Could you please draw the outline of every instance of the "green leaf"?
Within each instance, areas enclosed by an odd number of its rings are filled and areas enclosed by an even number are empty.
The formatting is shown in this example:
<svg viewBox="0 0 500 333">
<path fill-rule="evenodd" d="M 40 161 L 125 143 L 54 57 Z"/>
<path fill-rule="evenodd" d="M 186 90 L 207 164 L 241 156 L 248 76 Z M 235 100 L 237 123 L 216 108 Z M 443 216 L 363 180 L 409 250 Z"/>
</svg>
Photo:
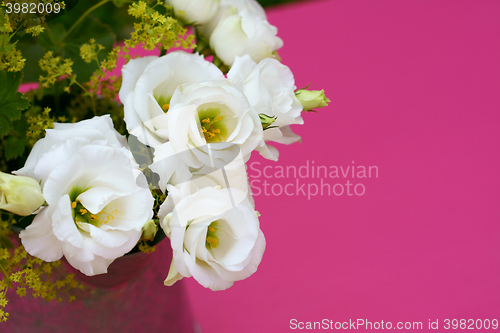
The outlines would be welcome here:
<svg viewBox="0 0 500 333">
<path fill-rule="evenodd" d="M 6 34 L 0 34 L 0 53 L 4 53 L 9 51 L 13 48 L 14 48 L 16 43 L 10 44 L 9 43 L 11 39 L 10 35 L 8 33 Z"/>
<path fill-rule="evenodd" d="M 9 126 L 10 128 L 9 121 L 4 116 L 0 115 L 0 137 L 1 137 L 5 135 L 9 132 Z"/>
<path fill-rule="evenodd" d="M 66 32 L 64 25 L 58 22 L 52 22 L 47 28 L 47 33 L 40 34 L 39 40 L 40 44 L 44 47 L 45 50 L 59 51 L 61 49 L 60 45 L 63 38 Z"/>
<path fill-rule="evenodd" d="M 3 47 L 0 47 L 0 53 L 5 53 L 9 51 L 15 47 L 15 44 L 8 44 Z"/>
<path fill-rule="evenodd" d="M 25 147 L 27 143 L 27 139 L 24 137 L 20 138 L 12 136 L 5 141 L 4 154 L 6 160 L 11 160 L 20 156 L 24 153 Z"/>
<path fill-rule="evenodd" d="M 21 93 L 17 92 L 21 82 L 22 74 L 21 72 L 13 73 L 4 71 L 0 71 L 0 136 L 7 134 L 9 130 L 9 120 L 15 120 L 20 118 L 21 110 L 26 110 L 29 106 L 29 101 L 25 99 Z"/>
</svg>

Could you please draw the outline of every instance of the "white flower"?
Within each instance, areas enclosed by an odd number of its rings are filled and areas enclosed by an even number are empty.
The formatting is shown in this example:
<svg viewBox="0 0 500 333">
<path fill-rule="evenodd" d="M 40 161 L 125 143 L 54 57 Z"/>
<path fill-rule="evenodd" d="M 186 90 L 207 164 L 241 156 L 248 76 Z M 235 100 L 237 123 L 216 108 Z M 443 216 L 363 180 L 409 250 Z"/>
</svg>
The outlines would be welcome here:
<svg viewBox="0 0 500 333">
<path fill-rule="evenodd" d="M 277 28 L 273 26 L 268 22 L 264 11 L 260 5 L 254 0 L 223 0 L 216 17 L 205 25 L 199 28 L 200 33 L 209 38 L 210 46 L 215 53 L 226 65 L 231 66 L 235 60 L 235 56 L 241 56 L 247 54 L 254 60 L 258 62 L 267 57 L 272 57 L 274 52 L 283 46 L 283 42 L 277 35 Z"/>
<path fill-rule="evenodd" d="M 239 149 L 246 161 L 250 154 L 262 140 L 263 132 L 258 115 L 248 102 L 244 94 L 233 84 L 228 79 L 199 83 L 187 84 L 183 85 L 176 90 L 171 100 L 170 109 L 167 115 L 168 127 L 170 138 L 169 144 L 176 154 L 187 151 L 191 154 L 183 154 L 184 162 L 191 167 L 199 168 L 205 165 L 225 165 L 227 156 L 234 156 L 229 152 Z"/>
<path fill-rule="evenodd" d="M 122 68 L 123 82 L 119 94 L 120 99 L 124 106 L 124 114 L 128 132 L 138 138 L 141 142 L 150 146 L 157 146 L 167 141 L 169 137 L 165 112 L 169 109 L 174 92 L 180 84 L 188 83 L 203 82 L 214 79 L 223 79 L 224 75 L 217 67 L 197 54 L 191 54 L 181 51 L 176 51 L 161 57 L 145 57 L 131 60 Z"/>
<path fill-rule="evenodd" d="M 271 117 L 277 117 L 272 126 L 277 126 L 277 128 L 271 128 L 264 131 L 264 140 L 277 142 L 287 144 L 300 140 L 300 137 L 296 135 L 290 130 L 289 125 L 296 124 L 303 124 L 303 120 L 301 114 L 303 107 L 296 97 L 294 91 L 296 88 L 293 75 L 290 69 L 275 59 L 268 58 L 261 61 L 257 64 L 247 55 L 240 57 L 236 57 L 234 64 L 228 74 L 228 78 L 238 85 L 244 92 L 250 103 L 259 114 L 264 114 Z M 263 156 L 270 159 L 277 160 L 278 152 L 274 147 L 263 144 L 258 149 Z"/>
<path fill-rule="evenodd" d="M 20 233 L 21 240 L 28 253 L 46 261 L 55 261 L 64 256 L 71 265 L 87 275 L 105 274 L 109 265 L 117 258 L 127 253 L 134 247 L 141 236 L 143 225 L 153 217 L 152 209 L 154 201 L 149 190 L 144 176 L 131 161 L 131 154 L 126 148 L 119 145 L 120 139 L 118 133 L 107 133 L 112 143 L 96 135 L 97 139 L 93 141 L 88 137 L 89 131 L 82 131 L 80 136 L 75 135 L 83 128 L 82 123 L 58 125 L 52 130 L 47 130 L 47 137 L 38 142 L 39 149 L 33 151 L 28 159 L 32 168 L 22 168 L 31 171 L 37 179 L 41 179 L 44 198 L 48 205 L 39 212 L 30 226 Z M 72 129 L 75 137 L 67 140 L 63 134 Z M 107 119 L 103 117 L 93 119 L 95 124 L 100 122 L 95 119 Z M 59 137 L 63 142 L 53 140 Z M 52 149 L 47 146 L 52 142 Z"/>
<path fill-rule="evenodd" d="M 165 0 L 166 4 L 173 6 L 176 16 L 187 23 L 192 23 L 201 24 L 205 23 L 214 17 L 217 11 L 219 4 L 220 0 Z"/>
<path fill-rule="evenodd" d="M 176 189 L 169 184 L 169 196 L 163 205 L 160 214 L 160 219 L 162 227 L 171 241 L 173 252 L 173 260 L 165 284 L 171 285 L 183 277 L 193 277 L 202 285 L 213 290 L 223 290 L 229 288 L 236 281 L 247 278 L 256 271 L 265 249 L 265 238 L 259 227 L 257 214 L 247 198 L 236 205 L 232 205 L 231 196 L 236 194 L 238 190 L 218 189 L 211 187 L 205 187 L 193 194 L 180 199 L 174 206 L 172 197 L 176 196 Z"/>
<path fill-rule="evenodd" d="M 253 0 L 221 0 L 219 7 L 214 18 L 206 23 L 201 25 L 197 26 L 197 30 L 205 37 L 209 38 L 214 30 L 220 22 L 223 19 L 229 14 L 231 13 L 226 10 L 232 7 L 239 11 L 248 11 L 250 15 L 259 18 L 263 20 L 267 20 L 267 17 L 265 11 L 261 5 L 257 1 Z"/>
<path fill-rule="evenodd" d="M 245 160 L 239 150 L 234 152 L 234 155 L 230 156 L 226 164 L 214 165 L 205 165 L 200 168 L 189 168 L 184 162 L 183 154 L 191 154 L 188 151 L 178 154 L 174 152 L 169 143 L 156 147 L 155 154 L 154 162 L 148 167 L 153 171 L 159 175 L 159 187 L 165 193 L 168 183 L 174 186 L 185 195 L 191 194 L 204 187 L 214 187 L 235 189 L 247 196 L 250 191 L 247 177 Z"/>
<path fill-rule="evenodd" d="M 29 177 L 16 176 L 7 174 L 0 172 L 0 208 L 18 215 L 25 216 L 32 214 L 36 210 L 43 204 L 45 200 L 42 194 L 40 186 L 37 181 Z"/>
<path fill-rule="evenodd" d="M 105 115 L 100 117 L 96 117 L 76 123 L 54 123 L 54 128 L 46 130 L 46 136 L 35 144 L 23 168 L 14 172 L 15 174 L 34 178 L 38 181 L 43 180 L 46 176 L 46 170 L 40 170 L 36 175 L 35 167 L 41 157 L 46 153 L 62 145 L 69 139 L 73 139 L 84 145 L 100 140 L 104 140 L 111 146 L 120 148 L 126 146 L 126 141 L 125 137 L 121 135 L 114 129 L 112 121 L 109 115 Z"/>
</svg>

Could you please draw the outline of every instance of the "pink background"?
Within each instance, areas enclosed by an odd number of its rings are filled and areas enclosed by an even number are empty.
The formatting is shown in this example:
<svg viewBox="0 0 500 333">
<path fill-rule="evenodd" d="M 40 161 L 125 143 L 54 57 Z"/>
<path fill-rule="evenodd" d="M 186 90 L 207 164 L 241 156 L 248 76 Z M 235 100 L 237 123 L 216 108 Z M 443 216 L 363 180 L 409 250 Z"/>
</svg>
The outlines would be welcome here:
<svg viewBox="0 0 500 333">
<path fill-rule="evenodd" d="M 206 290 L 191 279 L 187 283 L 193 307 L 204 333 L 235 332 L 289 332 L 291 319 L 302 321 L 365 319 L 372 321 L 422 321 L 427 328 L 429 318 L 442 328 L 444 319 L 500 319 L 500 153 L 500 2 L 495 0 L 404 0 L 337 0 L 333 1 L 310 1 L 274 8 L 268 11 L 269 19 L 277 27 L 285 45 L 280 52 L 284 63 L 293 70 L 298 87 L 312 83 L 311 89 L 324 89 L 332 102 L 328 108 L 304 115 L 305 125 L 293 128 L 303 139 L 301 144 L 279 147 L 281 155 L 277 163 L 265 161 L 256 154 L 249 162 L 261 162 L 260 171 L 265 165 L 300 166 L 306 162 L 329 166 L 370 165 L 379 167 L 379 178 L 350 179 L 351 183 L 363 183 L 367 192 L 361 196 L 318 195 L 309 200 L 303 196 L 255 196 L 256 206 L 262 215 L 261 226 L 267 238 L 267 249 L 257 274 L 222 293 Z M 273 178 L 266 181 L 284 185 L 296 180 Z M 331 184 L 347 182 L 341 178 L 324 180 Z M 319 179 L 302 179 L 307 183 L 319 183 Z"/>
</svg>

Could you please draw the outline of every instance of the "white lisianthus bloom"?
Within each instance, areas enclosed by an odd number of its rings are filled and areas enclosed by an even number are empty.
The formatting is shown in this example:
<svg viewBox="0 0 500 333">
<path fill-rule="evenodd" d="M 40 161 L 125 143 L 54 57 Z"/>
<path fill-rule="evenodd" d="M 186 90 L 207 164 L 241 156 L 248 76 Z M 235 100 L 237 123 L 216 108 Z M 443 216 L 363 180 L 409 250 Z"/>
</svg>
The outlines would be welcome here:
<svg viewBox="0 0 500 333">
<path fill-rule="evenodd" d="M 301 114 L 303 107 L 297 98 L 294 92 L 296 88 L 293 75 L 290 69 L 275 59 L 267 58 L 261 61 L 257 64 L 247 55 L 240 57 L 236 57 L 234 64 L 227 76 L 243 90 L 250 103 L 259 114 L 264 114 L 270 117 L 276 117 L 276 121 L 271 125 L 277 128 L 271 128 L 264 131 L 264 141 L 274 141 L 279 143 L 288 144 L 298 141 L 300 137 L 296 135 L 290 130 L 289 125 L 296 124 L 303 124 L 303 120 Z M 263 156 L 270 159 L 277 160 L 278 156 L 277 150 L 274 147 L 263 144 L 258 149 Z"/>
<path fill-rule="evenodd" d="M 245 160 L 249 158 L 250 154 L 262 140 L 263 132 L 259 117 L 248 101 L 244 94 L 233 84 L 228 79 L 199 83 L 187 84 L 183 85 L 176 90 L 171 100 L 170 109 L 167 116 L 170 139 L 168 143 L 176 154 L 187 151 L 191 154 L 183 154 L 182 158 L 189 167 L 199 168 L 205 165 L 212 165 L 211 161 L 216 160 L 220 162 L 213 164 L 224 165 L 224 159 L 236 149 L 240 150 Z"/>
<path fill-rule="evenodd" d="M 205 187 L 193 194 L 184 197 L 174 204 L 174 198 L 177 194 L 175 187 L 169 185 L 169 196 L 160 210 L 160 220 L 162 228 L 170 239 L 173 252 L 173 258 L 165 284 L 169 286 L 184 277 L 193 277 L 202 285 L 213 290 L 223 290 L 232 286 L 235 281 L 246 279 L 256 271 L 265 249 L 265 238 L 259 227 L 257 214 L 248 199 L 242 200 L 239 204 L 233 205 L 231 201 L 231 196 L 238 196 L 237 190 L 220 189 L 212 187 Z"/>
<path fill-rule="evenodd" d="M 187 53 L 183 51 L 176 51 L 161 57 L 150 56 L 130 60 L 122 69 L 123 82 L 118 96 L 124 105 L 124 116 L 128 132 L 138 138 L 141 142 L 150 146 L 157 146 L 168 141 L 169 135 L 165 113 L 169 110 L 173 93 L 181 84 L 203 82 L 215 79 L 223 79 L 224 75 L 216 66 L 205 60 L 201 55 Z"/>
<path fill-rule="evenodd" d="M 190 168 L 184 162 L 183 154 L 191 154 L 187 151 L 176 155 L 169 142 L 167 144 L 157 147 L 153 163 L 149 167 L 151 170 L 159 175 L 159 187 L 165 193 L 168 184 L 173 185 L 185 195 L 191 194 L 204 187 L 215 187 L 236 189 L 245 195 L 250 193 L 246 169 L 246 165 L 243 156 L 239 150 L 224 163 L 216 166 L 205 165 L 200 168 Z"/>
<path fill-rule="evenodd" d="M 217 11 L 219 4 L 220 0 L 166 0 L 165 3 L 172 6 L 177 17 L 183 21 L 187 23 L 203 24 L 212 19 L 215 15 Z"/>
<path fill-rule="evenodd" d="M 40 210 L 30 226 L 20 233 L 21 240 L 28 253 L 46 261 L 57 261 L 63 256 L 74 267 L 89 276 L 108 272 L 107 268 L 114 260 L 130 251 L 140 238 L 144 224 L 152 218 L 154 200 L 147 186 L 146 179 L 131 159 L 130 151 L 119 144 L 122 138 L 116 131 L 103 131 L 112 143 L 96 133 L 79 130 L 86 125 L 81 123 L 72 124 L 55 124 L 55 128 L 47 131 L 47 137 L 38 142 L 39 149 L 33 150 L 23 171 L 33 173 L 35 179 L 41 179 L 43 195 L 48 206 Z M 110 117 L 92 118 L 93 123 L 102 130 Z M 70 132 L 73 127 L 74 138 L 69 139 L 65 137 L 66 132 Z M 59 138 L 63 141 L 50 141 Z M 52 142 L 52 149 L 47 146 Z"/>
<path fill-rule="evenodd" d="M 219 10 L 213 20 L 202 26 L 198 29 L 200 33 L 209 39 L 210 45 L 214 52 L 226 65 L 231 66 L 235 60 L 235 56 L 240 56 L 247 54 L 255 61 L 259 62 L 261 60 L 268 57 L 273 57 L 273 53 L 283 46 L 283 42 L 277 35 L 277 28 L 268 22 L 264 11 L 260 5 L 254 0 L 222 0 Z"/>
<path fill-rule="evenodd" d="M 24 167 L 19 170 L 13 172 L 14 174 L 31 177 L 39 181 L 44 179 L 44 174 L 35 175 L 35 167 L 41 157 L 46 153 L 64 144 L 67 140 L 74 139 L 83 145 L 91 143 L 98 140 L 105 140 L 108 145 L 119 148 L 126 146 L 126 138 L 118 133 L 113 127 L 113 123 L 109 115 L 105 115 L 100 117 L 96 117 L 76 123 L 54 123 L 54 128 L 46 130 L 46 137 L 36 142 L 28 157 Z"/>
<path fill-rule="evenodd" d="M 36 210 L 43 204 L 45 200 L 42 194 L 40 186 L 38 182 L 32 178 L 28 177 L 10 175 L 0 172 L 0 208 L 18 215 L 25 216 L 32 214 Z"/>
</svg>

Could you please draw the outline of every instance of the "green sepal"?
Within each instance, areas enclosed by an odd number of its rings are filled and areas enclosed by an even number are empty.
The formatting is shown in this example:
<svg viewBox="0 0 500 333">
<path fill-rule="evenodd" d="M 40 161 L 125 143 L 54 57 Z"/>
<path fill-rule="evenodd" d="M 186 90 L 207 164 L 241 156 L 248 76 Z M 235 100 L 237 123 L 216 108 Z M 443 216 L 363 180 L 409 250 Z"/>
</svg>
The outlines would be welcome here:
<svg viewBox="0 0 500 333">
<path fill-rule="evenodd" d="M 263 130 L 276 127 L 277 126 L 270 126 L 276 121 L 277 117 L 273 116 L 273 117 L 265 115 L 266 114 L 261 113 L 259 116 L 262 126 Z"/>
</svg>

